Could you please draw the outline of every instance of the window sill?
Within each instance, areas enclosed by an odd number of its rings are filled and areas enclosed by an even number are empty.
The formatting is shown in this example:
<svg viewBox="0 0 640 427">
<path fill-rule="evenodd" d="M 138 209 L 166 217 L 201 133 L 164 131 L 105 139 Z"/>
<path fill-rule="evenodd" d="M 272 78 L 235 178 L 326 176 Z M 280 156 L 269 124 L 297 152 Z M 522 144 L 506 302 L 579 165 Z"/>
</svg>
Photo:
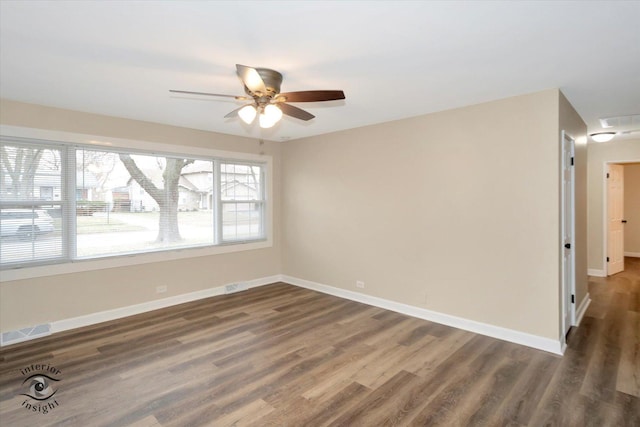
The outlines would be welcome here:
<svg viewBox="0 0 640 427">
<path fill-rule="evenodd" d="M 268 248 L 273 246 L 271 240 L 262 240 L 252 242 L 228 244 L 196 248 L 184 248 L 172 250 L 117 256 L 97 259 L 81 260 L 56 264 L 27 267 L 19 267 L 0 271 L 0 275 L 2 282 L 12 281 L 63 274 L 68 274 L 89 271 L 168 261 L 238 252 L 243 251 Z"/>
</svg>

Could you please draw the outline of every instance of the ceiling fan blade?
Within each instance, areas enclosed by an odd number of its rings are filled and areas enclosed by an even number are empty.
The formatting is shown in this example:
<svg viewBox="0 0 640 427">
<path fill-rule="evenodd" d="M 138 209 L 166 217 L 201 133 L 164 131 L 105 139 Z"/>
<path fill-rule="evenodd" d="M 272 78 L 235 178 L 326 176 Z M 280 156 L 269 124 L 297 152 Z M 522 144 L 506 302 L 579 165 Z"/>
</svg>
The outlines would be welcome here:
<svg viewBox="0 0 640 427">
<path fill-rule="evenodd" d="M 222 94 L 211 93 L 199 92 L 190 91 L 176 90 L 169 90 L 169 92 L 176 93 L 186 94 L 211 96 L 224 97 L 233 98 L 237 100 L 248 100 L 251 99 L 245 96 L 241 96 Z"/>
<path fill-rule="evenodd" d="M 315 116 L 308 112 L 297 107 L 284 103 L 278 103 L 277 106 L 282 110 L 283 114 L 302 120 L 307 121 L 313 119 Z"/>
<path fill-rule="evenodd" d="M 312 91 L 303 91 L 282 93 L 277 96 L 277 100 L 284 98 L 282 101 L 287 102 L 315 102 L 346 99 L 343 90 L 314 90 Z"/>
<path fill-rule="evenodd" d="M 264 82 L 258 71 L 254 68 L 238 64 L 236 64 L 237 72 L 238 75 L 243 82 L 246 87 L 252 92 L 258 94 L 266 94 L 267 90 Z"/>
</svg>

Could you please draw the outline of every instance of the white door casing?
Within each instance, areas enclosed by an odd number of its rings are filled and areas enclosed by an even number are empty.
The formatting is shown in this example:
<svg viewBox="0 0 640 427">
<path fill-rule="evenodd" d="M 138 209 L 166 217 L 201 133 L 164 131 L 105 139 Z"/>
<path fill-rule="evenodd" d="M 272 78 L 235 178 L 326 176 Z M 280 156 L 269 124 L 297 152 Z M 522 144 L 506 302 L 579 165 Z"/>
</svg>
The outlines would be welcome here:
<svg viewBox="0 0 640 427">
<path fill-rule="evenodd" d="M 607 170 L 607 258 L 608 262 L 606 263 L 607 275 L 612 275 L 620 272 L 624 270 L 624 231 L 623 227 L 624 203 L 624 166 L 619 164 L 609 164 Z"/>
<path fill-rule="evenodd" d="M 575 240 L 574 236 L 575 208 L 575 180 L 574 157 L 575 141 L 563 132 L 561 138 L 562 155 L 561 172 L 561 218 L 562 270 L 561 274 L 562 336 L 563 341 L 570 328 L 575 322 Z"/>
</svg>

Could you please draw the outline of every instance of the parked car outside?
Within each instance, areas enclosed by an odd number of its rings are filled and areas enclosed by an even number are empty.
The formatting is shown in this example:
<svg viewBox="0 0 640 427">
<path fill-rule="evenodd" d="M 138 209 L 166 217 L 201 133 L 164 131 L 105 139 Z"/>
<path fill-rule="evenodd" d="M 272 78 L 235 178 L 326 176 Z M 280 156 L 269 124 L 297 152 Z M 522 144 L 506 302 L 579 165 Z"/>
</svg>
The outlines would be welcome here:
<svg viewBox="0 0 640 427">
<path fill-rule="evenodd" d="M 39 235 L 54 232 L 54 227 L 53 220 L 49 214 L 44 210 L 16 209 L 3 209 L 0 213 L 0 236 L 4 237 L 11 236 L 16 236 L 25 239 L 32 239 Z"/>
</svg>

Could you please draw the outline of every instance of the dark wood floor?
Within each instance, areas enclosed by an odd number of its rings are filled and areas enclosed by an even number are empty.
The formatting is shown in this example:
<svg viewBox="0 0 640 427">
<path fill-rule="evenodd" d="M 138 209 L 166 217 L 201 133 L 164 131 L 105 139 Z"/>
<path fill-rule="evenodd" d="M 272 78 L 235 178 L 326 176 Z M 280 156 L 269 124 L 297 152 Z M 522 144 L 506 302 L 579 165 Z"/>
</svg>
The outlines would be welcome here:
<svg viewBox="0 0 640 427">
<path fill-rule="evenodd" d="M 580 327 L 571 331 L 567 353 L 562 357 L 284 284 L 275 284 L 240 293 L 198 301 L 0 349 L 0 426 L 64 426 L 195 426 L 199 425 L 310 426 L 332 425 L 353 426 L 402 425 L 491 426 L 640 426 L 640 259 L 627 258 L 627 271 L 608 279 L 592 279 L 589 286 L 593 301 Z M 49 380 L 57 394 L 38 405 L 24 394 L 25 366 L 44 363 L 61 371 Z"/>
</svg>

